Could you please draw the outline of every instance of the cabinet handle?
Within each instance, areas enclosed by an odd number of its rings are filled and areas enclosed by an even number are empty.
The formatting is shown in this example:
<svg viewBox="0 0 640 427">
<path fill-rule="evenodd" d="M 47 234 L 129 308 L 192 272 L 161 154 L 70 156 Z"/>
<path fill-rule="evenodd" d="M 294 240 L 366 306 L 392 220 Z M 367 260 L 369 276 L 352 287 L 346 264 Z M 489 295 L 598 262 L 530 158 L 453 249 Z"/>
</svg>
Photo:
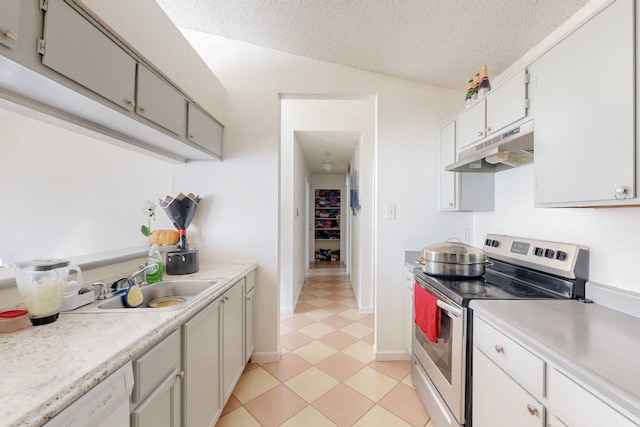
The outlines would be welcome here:
<svg viewBox="0 0 640 427">
<path fill-rule="evenodd" d="M 130 99 L 128 100 L 126 100 L 126 104 L 129 106 L 133 106 L 135 105 L 135 101 Z"/>
<path fill-rule="evenodd" d="M 18 37 L 17 33 L 10 29 L 9 29 L 4 32 L 4 36 L 14 41 L 18 41 Z"/>
<path fill-rule="evenodd" d="M 535 408 L 530 404 L 528 404 L 527 407 L 528 412 L 533 416 L 537 414 L 537 409 Z"/>
<path fill-rule="evenodd" d="M 251 297 L 246 297 L 247 302 L 248 301 L 251 301 Z"/>
<path fill-rule="evenodd" d="M 482 137 L 483 135 L 483 131 L 478 131 L 477 135 L 478 137 Z"/>
<path fill-rule="evenodd" d="M 189 139 L 194 140 L 195 139 L 195 135 L 191 134 L 189 135 Z"/>
<path fill-rule="evenodd" d="M 494 348 L 497 353 L 503 353 L 504 350 L 503 347 L 497 344 L 496 344 Z"/>
<path fill-rule="evenodd" d="M 491 132 L 491 127 L 486 127 L 485 131 L 487 134 Z"/>
<path fill-rule="evenodd" d="M 449 202 L 448 205 L 449 207 L 453 207 L 454 205 L 454 203 L 453 202 Z"/>
<path fill-rule="evenodd" d="M 139 107 L 139 112 L 143 114 L 144 114 L 148 111 L 147 110 L 145 107 L 141 107 L 140 109 Z"/>
<path fill-rule="evenodd" d="M 184 371 L 181 371 L 178 375 L 177 373 L 177 378 L 180 378 L 178 379 L 183 380 L 185 376 L 185 375 Z"/>
</svg>

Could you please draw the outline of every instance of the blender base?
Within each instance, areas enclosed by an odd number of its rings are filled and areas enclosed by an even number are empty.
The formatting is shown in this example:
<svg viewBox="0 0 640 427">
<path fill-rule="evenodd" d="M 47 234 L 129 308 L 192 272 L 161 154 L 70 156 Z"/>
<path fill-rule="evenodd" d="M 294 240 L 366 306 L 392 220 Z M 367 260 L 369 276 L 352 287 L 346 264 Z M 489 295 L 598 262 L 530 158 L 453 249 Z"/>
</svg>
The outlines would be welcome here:
<svg viewBox="0 0 640 427">
<path fill-rule="evenodd" d="M 30 319 L 33 326 L 36 326 L 48 324 L 53 322 L 57 320 L 59 316 L 59 313 L 55 313 L 53 314 L 48 316 L 36 318 L 32 318 Z"/>
</svg>

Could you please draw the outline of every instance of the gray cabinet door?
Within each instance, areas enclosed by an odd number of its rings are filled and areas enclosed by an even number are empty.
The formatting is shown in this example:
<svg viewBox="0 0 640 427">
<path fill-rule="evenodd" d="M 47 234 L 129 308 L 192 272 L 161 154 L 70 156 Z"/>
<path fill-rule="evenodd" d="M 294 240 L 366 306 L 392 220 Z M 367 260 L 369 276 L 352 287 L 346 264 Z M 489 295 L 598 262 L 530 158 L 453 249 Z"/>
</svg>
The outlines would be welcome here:
<svg viewBox="0 0 640 427">
<path fill-rule="evenodd" d="M 531 102 L 534 111 L 535 175 L 535 203 L 540 206 L 588 206 L 596 202 L 616 203 L 616 198 L 626 197 L 613 192 L 616 187 L 622 187 L 630 198 L 634 196 L 635 186 L 634 45 L 634 5 L 632 0 L 619 0 L 608 7 L 538 59 L 530 67 L 531 81 L 529 85 Z"/>
<path fill-rule="evenodd" d="M 49 0 L 44 22 L 44 36 L 45 46 L 42 60 L 43 64 L 127 110 L 132 110 L 134 105 L 136 61 L 108 37 L 62 0 Z"/>
<path fill-rule="evenodd" d="M 188 104 L 188 139 L 194 143 L 220 156 L 222 155 L 222 137 L 223 127 L 218 122 L 202 112 L 201 110 L 192 104 Z"/>
<path fill-rule="evenodd" d="M 255 349 L 255 288 L 246 293 L 245 300 L 245 357 L 244 361 L 248 362 L 252 355 Z"/>
<path fill-rule="evenodd" d="M 222 345 L 223 355 L 223 398 L 225 403 L 231 394 L 236 383 L 243 371 L 245 362 L 244 355 L 244 336 L 243 332 L 244 326 L 244 283 L 239 283 L 224 294 L 223 301 Z"/>
<path fill-rule="evenodd" d="M 458 173 L 445 171 L 445 167 L 455 162 L 456 158 L 456 137 L 455 130 L 456 122 L 454 121 L 441 129 L 440 134 L 440 211 L 454 211 L 458 209 L 457 196 L 457 183 Z"/>
<path fill-rule="evenodd" d="M 179 368 L 176 368 L 171 374 L 143 403 L 133 410 L 131 414 L 131 427 L 181 427 L 181 382 L 179 378 Z"/>
<path fill-rule="evenodd" d="M 185 374 L 183 386 L 183 426 L 210 426 L 222 411 L 222 402 L 220 398 L 220 348 L 219 344 L 220 336 L 220 313 L 222 297 L 212 303 L 183 325 L 183 366 Z"/>
<path fill-rule="evenodd" d="M 186 127 L 186 101 L 183 95 L 157 75 L 141 64 L 138 63 L 136 101 L 137 101 L 136 112 L 140 115 L 146 118 L 179 136 L 184 136 Z"/>
<path fill-rule="evenodd" d="M 20 34 L 20 7 L 23 1 L 17 0 L 0 0 L 0 44 L 1 44 L 10 48 L 17 48 L 18 44 L 18 38 Z"/>
</svg>

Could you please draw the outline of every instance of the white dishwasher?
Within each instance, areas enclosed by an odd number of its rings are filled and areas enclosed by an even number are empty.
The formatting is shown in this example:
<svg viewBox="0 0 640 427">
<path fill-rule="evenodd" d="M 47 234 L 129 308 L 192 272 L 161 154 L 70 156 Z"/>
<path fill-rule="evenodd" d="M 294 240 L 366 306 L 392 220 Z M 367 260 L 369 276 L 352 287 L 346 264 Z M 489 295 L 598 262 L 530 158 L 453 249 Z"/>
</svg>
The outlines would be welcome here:
<svg viewBox="0 0 640 427">
<path fill-rule="evenodd" d="M 66 408 L 43 426 L 47 427 L 130 427 L 129 400 L 134 383 L 132 365 L 130 361 L 108 377 Z"/>
</svg>

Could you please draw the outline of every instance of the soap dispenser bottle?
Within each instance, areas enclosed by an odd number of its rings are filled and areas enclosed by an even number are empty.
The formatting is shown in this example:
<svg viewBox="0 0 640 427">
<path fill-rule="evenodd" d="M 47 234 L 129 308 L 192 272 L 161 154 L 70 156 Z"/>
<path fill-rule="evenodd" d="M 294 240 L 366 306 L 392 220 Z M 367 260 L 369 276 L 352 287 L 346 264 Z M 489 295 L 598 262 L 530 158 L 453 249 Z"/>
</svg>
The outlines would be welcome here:
<svg viewBox="0 0 640 427">
<path fill-rule="evenodd" d="M 155 272 L 148 271 L 146 278 L 148 283 L 154 283 L 162 281 L 163 271 L 163 260 L 161 255 L 156 244 L 153 244 L 148 254 L 147 265 L 155 263 L 158 267 Z"/>
</svg>

